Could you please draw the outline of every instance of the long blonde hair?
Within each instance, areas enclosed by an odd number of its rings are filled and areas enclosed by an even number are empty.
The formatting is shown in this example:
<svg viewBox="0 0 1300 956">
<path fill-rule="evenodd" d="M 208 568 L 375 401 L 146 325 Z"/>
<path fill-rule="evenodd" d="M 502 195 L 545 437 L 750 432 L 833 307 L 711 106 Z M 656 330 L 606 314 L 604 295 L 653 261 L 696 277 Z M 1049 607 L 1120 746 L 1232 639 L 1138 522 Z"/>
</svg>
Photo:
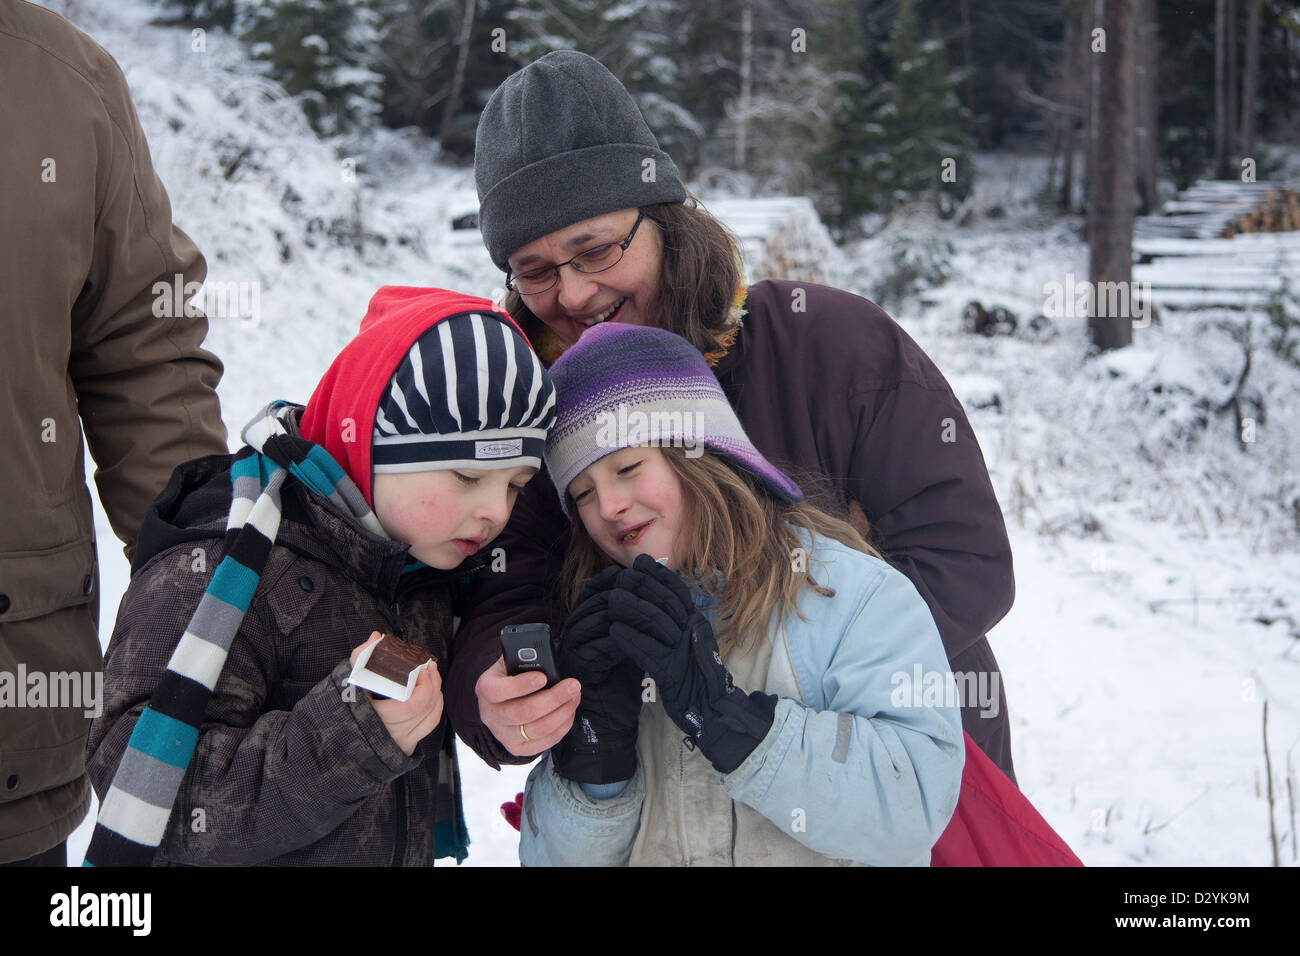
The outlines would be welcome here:
<svg viewBox="0 0 1300 956">
<path fill-rule="evenodd" d="M 696 589 L 720 600 L 715 621 L 720 650 L 745 646 L 751 636 L 764 630 L 771 612 L 778 608 L 782 622 L 791 611 L 806 622 L 797 602 L 805 583 L 817 594 L 828 598 L 836 592 L 816 581 L 808 564 L 816 559 L 805 552 L 796 527 L 809 532 L 814 550 L 818 534 L 838 541 L 848 547 L 884 560 L 880 552 L 847 520 L 832 514 L 829 508 L 839 509 L 824 484 L 803 475 L 798 476 L 808 498 L 792 504 L 773 497 L 749 472 L 733 464 L 730 459 L 707 451 L 692 459 L 681 447 L 669 446 L 659 448 L 681 483 L 686 505 L 684 567 L 721 571 L 722 593 L 710 575 L 700 575 Z M 573 542 L 567 554 L 561 580 L 571 582 L 566 604 L 571 608 L 585 583 L 614 562 L 593 541 L 580 518 L 574 515 Z"/>
</svg>

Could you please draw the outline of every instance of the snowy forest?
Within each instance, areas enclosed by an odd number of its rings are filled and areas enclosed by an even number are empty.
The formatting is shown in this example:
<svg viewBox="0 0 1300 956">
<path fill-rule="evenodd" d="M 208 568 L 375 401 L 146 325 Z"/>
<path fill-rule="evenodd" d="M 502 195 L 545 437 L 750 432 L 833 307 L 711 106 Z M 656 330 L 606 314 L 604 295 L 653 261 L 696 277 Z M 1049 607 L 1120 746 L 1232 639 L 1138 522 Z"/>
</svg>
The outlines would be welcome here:
<svg viewBox="0 0 1300 956">
<path fill-rule="evenodd" d="M 472 165 L 476 120 L 503 79 L 550 50 L 578 49 L 600 59 L 628 88 L 691 191 L 742 239 L 747 279 L 794 278 L 836 286 L 878 302 L 935 361 L 969 415 L 1006 521 L 1015 560 L 1015 606 L 988 636 L 1004 675 L 1019 788 L 1087 865 L 1296 866 L 1300 796 L 1300 236 L 1300 5 L 1286 0 L 738 0 L 708 4 L 661 0 L 48 0 L 45 4 L 95 38 L 122 66 L 176 221 L 208 259 L 209 347 L 226 365 L 218 393 L 234 449 L 242 425 L 272 397 L 303 402 L 382 284 L 438 286 L 499 299 L 503 279 L 479 241 Z M 522 789 L 528 767 L 491 768 L 460 746 L 472 865 L 515 865 L 518 836 L 497 809 Z M 130 569 L 99 510 L 101 642 L 107 642 Z M 94 814 L 69 842 L 69 863 L 85 852 Z"/>
<path fill-rule="evenodd" d="M 299 101 L 316 132 L 361 135 L 377 126 L 418 129 L 437 140 L 443 159 L 469 161 L 478 114 L 492 91 L 509 73 L 553 49 L 578 48 L 600 59 L 633 91 L 652 130 L 689 177 L 744 175 L 748 190 L 812 196 L 838 235 L 860 232 L 863 212 L 887 212 L 928 193 L 944 196 L 948 215 L 971 191 L 970 151 L 1016 147 L 1048 153 L 1053 161 L 1043 188 L 1066 213 L 1083 209 L 1082 180 L 1090 147 L 1122 102 L 1100 83 L 1122 74 L 1096 64 L 1129 64 L 1140 215 L 1158 205 L 1158 175 L 1180 190 L 1208 171 L 1220 179 L 1237 174 L 1242 157 L 1256 158 L 1255 179 L 1267 180 L 1278 160 L 1256 157 L 1257 147 L 1288 130 L 1297 97 L 1296 5 L 1262 0 L 1211 0 L 1182 4 L 1140 0 L 1100 21 L 1095 3 L 1018 0 L 982 5 L 963 0 L 865 0 L 819 3 L 744 1 L 731 4 L 554 2 L 527 4 L 384 0 L 164 0 L 155 22 L 201 31 L 219 27 L 240 39 L 252 60 Z M 958 174 L 934 182 L 929 155 L 955 158 Z"/>
</svg>

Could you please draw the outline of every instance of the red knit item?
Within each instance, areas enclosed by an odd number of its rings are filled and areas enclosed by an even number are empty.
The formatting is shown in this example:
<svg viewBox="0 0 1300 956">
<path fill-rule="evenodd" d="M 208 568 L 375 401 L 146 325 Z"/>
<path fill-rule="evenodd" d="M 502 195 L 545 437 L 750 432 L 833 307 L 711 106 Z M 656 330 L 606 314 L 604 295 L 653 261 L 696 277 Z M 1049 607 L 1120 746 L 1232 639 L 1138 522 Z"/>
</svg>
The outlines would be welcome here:
<svg viewBox="0 0 1300 956">
<path fill-rule="evenodd" d="M 357 335 L 342 349 L 318 384 L 300 419 L 301 437 L 324 447 L 354 482 L 372 509 L 372 436 L 378 403 L 405 355 L 420 336 L 443 319 L 467 312 L 491 312 L 500 316 L 523 336 L 522 330 L 506 315 L 497 311 L 489 300 L 446 290 L 415 287 L 384 286 L 373 295 Z"/>
<path fill-rule="evenodd" d="M 521 827 L 523 793 L 521 792 L 516 795 L 515 801 L 503 803 L 500 807 L 500 811 L 506 820 L 516 831 L 520 831 Z"/>
</svg>

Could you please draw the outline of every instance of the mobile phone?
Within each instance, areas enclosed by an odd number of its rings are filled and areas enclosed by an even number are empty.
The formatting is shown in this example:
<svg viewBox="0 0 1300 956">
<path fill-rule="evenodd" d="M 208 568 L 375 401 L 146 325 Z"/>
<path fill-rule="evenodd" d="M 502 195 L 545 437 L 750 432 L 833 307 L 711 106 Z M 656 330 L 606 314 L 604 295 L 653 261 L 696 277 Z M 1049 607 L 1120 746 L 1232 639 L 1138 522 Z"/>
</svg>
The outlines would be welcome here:
<svg viewBox="0 0 1300 956">
<path fill-rule="evenodd" d="M 547 688 L 559 681 L 553 657 L 549 625 L 544 623 L 531 623 L 520 625 L 508 625 L 502 628 L 500 637 L 507 673 L 511 676 L 530 671 L 540 671 L 547 677 Z"/>
</svg>

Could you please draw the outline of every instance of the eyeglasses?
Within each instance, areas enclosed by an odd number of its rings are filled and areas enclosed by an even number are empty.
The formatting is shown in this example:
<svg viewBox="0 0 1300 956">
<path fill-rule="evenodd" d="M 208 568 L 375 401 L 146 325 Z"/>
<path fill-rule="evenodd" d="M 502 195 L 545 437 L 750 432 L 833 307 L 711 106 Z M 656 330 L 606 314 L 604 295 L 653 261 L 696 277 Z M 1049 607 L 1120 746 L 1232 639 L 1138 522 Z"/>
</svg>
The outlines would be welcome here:
<svg viewBox="0 0 1300 956">
<path fill-rule="evenodd" d="M 630 232 L 623 241 L 606 243 L 591 248 L 564 262 L 531 270 L 515 275 L 508 270 L 505 282 L 506 288 L 516 291 L 523 295 L 531 295 L 548 291 L 558 283 L 560 268 L 567 265 L 584 274 L 598 273 L 609 269 L 618 264 L 631 242 L 645 214 L 640 212 Z"/>
</svg>

